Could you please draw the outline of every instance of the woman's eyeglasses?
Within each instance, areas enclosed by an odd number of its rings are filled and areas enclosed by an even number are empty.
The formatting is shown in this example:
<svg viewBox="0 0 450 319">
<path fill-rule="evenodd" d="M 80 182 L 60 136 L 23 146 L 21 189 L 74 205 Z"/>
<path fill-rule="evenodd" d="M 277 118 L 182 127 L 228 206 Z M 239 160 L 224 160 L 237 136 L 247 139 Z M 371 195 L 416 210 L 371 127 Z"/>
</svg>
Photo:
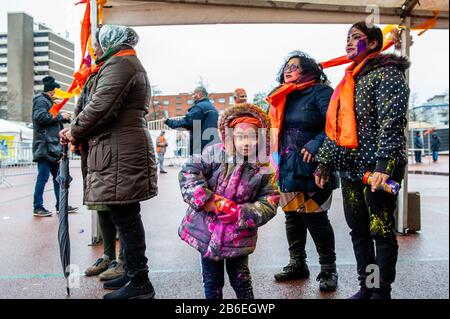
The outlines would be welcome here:
<svg viewBox="0 0 450 319">
<path fill-rule="evenodd" d="M 300 66 L 295 64 L 290 64 L 292 65 L 288 65 L 284 68 L 284 72 L 287 73 L 295 72 L 296 70 L 300 70 Z"/>
</svg>

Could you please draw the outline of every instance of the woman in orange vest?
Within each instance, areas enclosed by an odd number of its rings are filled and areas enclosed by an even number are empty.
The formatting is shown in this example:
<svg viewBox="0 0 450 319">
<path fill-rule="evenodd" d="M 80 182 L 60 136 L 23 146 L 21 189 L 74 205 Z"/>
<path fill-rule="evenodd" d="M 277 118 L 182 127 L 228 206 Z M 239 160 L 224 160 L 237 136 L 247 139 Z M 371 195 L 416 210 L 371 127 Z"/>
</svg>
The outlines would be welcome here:
<svg viewBox="0 0 450 319">
<path fill-rule="evenodd" d="M 157 146 L 158 162 L 160 166 L 160 173 L 163 174 L 167 174 L 167 173 L 164 168 L 164 159 L 165 155 L 168 145 L 167 141 L 165 137 L 165 131 L 161 131 L 161 133 L 157 141 Z"/>
<path fill-rule="evenodd" d="M 400 183 L 404 177 L 407 161 L 405 131 L 406 126 L 409 91 L 404 72 L 411 66 L 407 59 L 393 54 L 381 54 L 383 43 L 382 30 L 375 26 L 368 26 L 364 21 L 351 26 L 347 40 L 347 56 L 354 62 L 347 70 L 344 78 L 335 90 L 328 109 L 326 129 L 327 137 L 316 159 L 320 162 L 315 174 L 318 187 L 323 187 L 328 179 L 330 171 L 335 168 L 340 173 L 344 203 L 344 209 L 347 222 L 350 228 L 361 289 L 351 299 L 391 299 L 391 286 L 395 279 L 398 253 L 398 245 L 395 232 L 394 212 L 397 206 L 397 196 L 380 190 L 380 186 L 390 179 Z M 367 185 L 362 181 L 367 172 L 374 173 L 373 177 Z M 379 276 L 373 283 L 372 278 L 374 265 L 379 271 Z"/>
</svg>

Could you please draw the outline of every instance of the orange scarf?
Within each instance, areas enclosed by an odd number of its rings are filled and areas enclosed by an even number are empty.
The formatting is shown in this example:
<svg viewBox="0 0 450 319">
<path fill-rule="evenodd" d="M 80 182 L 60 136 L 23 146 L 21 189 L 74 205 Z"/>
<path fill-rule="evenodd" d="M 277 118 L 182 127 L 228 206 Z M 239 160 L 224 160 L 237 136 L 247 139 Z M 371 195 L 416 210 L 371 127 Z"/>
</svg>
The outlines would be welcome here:
<svg viewBox="0 0 450 319">
<path fill-rule="evenodd" d="M 281 130 L 284 117 L 284 113 L 287 95 L 297 90 L 304 90 L 318 84 L 316 80 L 312 80 L 304 83 L 289 83 L 282 86 L 269 96 L 266 100 L 270 105 L 270 109 L 269 113 L 271 120 L 273 131 L 275 135 L 274 138 L 275 147 L 277 147 L 278 140 L 279 134 Z"/>
<path fill-rule="evenodd" d="M 354 95 L 355 87 L 355 78 L 366 64 L 368 60 L 375 58 L 380 52 L 371 53 L 361 64 L 352 63 L 346 70 L 346 75 L 336 88 L 331 99 L 329 107 L 327 112 L 326 131 L 327 136 L 333 141 L 336 141 L 338 146 L 340 146 L 352 149 L 358 148 L 359 144 L 358 142 L 356 121 L 354 105 L 355 101 Z"/>
<path fill-rule="evenodd" d="M 71 86 L 67 92 L 73 92 L 78 86 L 80 89 L 80 93 L 88 78 L 93 74 L 98 73 L 105 61 L 103 61 L 97 65 L 93 65 L 90 67 L 85 67 L 80 70 L 74 74 L 74 79 Z M 59 112 L 69 99 L 64 99 L 61 103 L 53 105 L 49 111 L 55 118 Z M 133 48 L 128 50 L 123 50 L 113 55 L 113 57 L 129 56 L 131 55 L 136 56 L 136 52 Z"/>
</svg>

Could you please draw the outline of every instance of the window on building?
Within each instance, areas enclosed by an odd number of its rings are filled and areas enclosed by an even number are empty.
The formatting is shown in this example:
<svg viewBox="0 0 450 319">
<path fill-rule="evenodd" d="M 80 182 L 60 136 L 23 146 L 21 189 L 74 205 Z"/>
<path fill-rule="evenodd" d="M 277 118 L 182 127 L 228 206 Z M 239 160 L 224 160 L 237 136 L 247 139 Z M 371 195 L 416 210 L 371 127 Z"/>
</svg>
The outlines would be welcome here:
<svg viewBox="0 0 450 319">
<path fill-rule="evenodd" d="M 0 58 L 6 58 L 7 56 L 7 54 L 0 54 Z"/>
<path fill-rule="evenodd" d="M 34 52 L 34 56 L 48 56 L 48 52 Z"/>
<path fill-rule="evenodd" d="M 176 100 L 180 101 L 181 99 L 182 101 L 182 97 L 176 97 Z"/>
<path fill-rule="evenodd" d="M 40 75 L 44 75 L 44 76 L 48 75 L 48 72 L 46 71 L 35 71 L 34 74 L 40 76 Z"/>
<path fill-rule="evenodd" d="M 188 103 L 190 105 L 194 104 L 193 103 L 193 100 L 188 100 L 187 104 Z"/>
<path fill-rule="evenodd" d="M 163 103 L 163 105 L 167 105 L 166 106 L 170 104 L 171 103 L 167 100 L 164 100 Z"/>
<path fill-rule="evenodd" d="M 218 103 L 225 104 L 226 101 L 225 98 L 220 98 L 219 100 L 218 98 Z"/>
<path fill-rule="evenodd" d="M 7 67 L 7 64 L 6 63 L 2 63 L 1 62 L 0 67 Z"/>
<path fill-rule="evenodd" d="M 48 42 L 34 42 L 34 46 L 37 47 L 43 47 L 48 46 Z"/>
<path fill-rule="evenodd" d="M 49 62 L 47 61 L 37 61 L 39 62 L 34 62 L 34 65 L 37 66 L 48 66 L 49 64 Z"/>
<path fill-rule="evenodd" d="M 48 36 L 48 32 L 35 32 L 34 35 L 36 37 L 43 37 Z"/>
<path fill-rule="evenodd" d="M 0 44 L 0 48 L 7 48 L 7 44 Z"/>
</svg>

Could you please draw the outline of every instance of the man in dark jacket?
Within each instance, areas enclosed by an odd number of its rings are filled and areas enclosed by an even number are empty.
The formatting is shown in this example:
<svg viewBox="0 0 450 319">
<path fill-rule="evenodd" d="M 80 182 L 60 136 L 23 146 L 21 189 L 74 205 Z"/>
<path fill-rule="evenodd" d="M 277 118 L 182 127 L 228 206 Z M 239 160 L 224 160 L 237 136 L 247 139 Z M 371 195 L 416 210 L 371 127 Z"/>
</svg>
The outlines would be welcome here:
<svg viewBox="0 0 450 319">
<path fill-rule="evenodd" d="M 415 155 L 416 164 L 417 163 L 422 163 L 422 159 L 421 161 L 422 155 L 422 150 L 424 146 L 424 142 L 420 132 L 416 132 L 416 136 L 414 140 Z"/>
<path fill-rule="evenodd" d="M 431 149 L 433 158 L 433 162 L 436 163 L 438 160 L 440 147 L 441 145 L 441 141 L 439 137 L 435 134 L 433 134 L 431 138 Z"/>
<path fill-rule="evenodd" d="M 54 102 L 53 97 L 56 88 L 61 87 L 52 76 L 43 78 L 44 92 L 40 93 L 34 97 L 32 115 L 34 135 L 33 136 L 33 161 L 38 163 L 38 174 L 35 187 L 34 196 L 34 216 L 41 217 L 47 217 L 53 214 L 43 207 L 43 193 L 47 182 L 51 173 L 53 178 L 54 190 L 56 198 L 56 210 L 59 211 L 59 184 L 56 179 L 58 174 L 59 165 L 58 161 L 61 159 L 62 148 L 59 142 L 59 133 L 65 122 L 70 123 L 70 114 L 62 111 L 57 117 L 53 117 L 49 112 Z"/>
<path fill-rule="evenodd" d="M 208 97 L 208 93 L 205 88 L 199 87 L 195 89 L 193 94 L 194 104 L 188 111 L 187 115 L 183 118 L 178 120 L 167 119 L 165 123 L 168 126 L 173 129 L 184 128 L 190 132 L 190 156 L 200 155 L 206 146 L 216 144 L 220 142 L 217 129 L 219 114 L 216 108 L 211 103 Z"/>
</svg>

